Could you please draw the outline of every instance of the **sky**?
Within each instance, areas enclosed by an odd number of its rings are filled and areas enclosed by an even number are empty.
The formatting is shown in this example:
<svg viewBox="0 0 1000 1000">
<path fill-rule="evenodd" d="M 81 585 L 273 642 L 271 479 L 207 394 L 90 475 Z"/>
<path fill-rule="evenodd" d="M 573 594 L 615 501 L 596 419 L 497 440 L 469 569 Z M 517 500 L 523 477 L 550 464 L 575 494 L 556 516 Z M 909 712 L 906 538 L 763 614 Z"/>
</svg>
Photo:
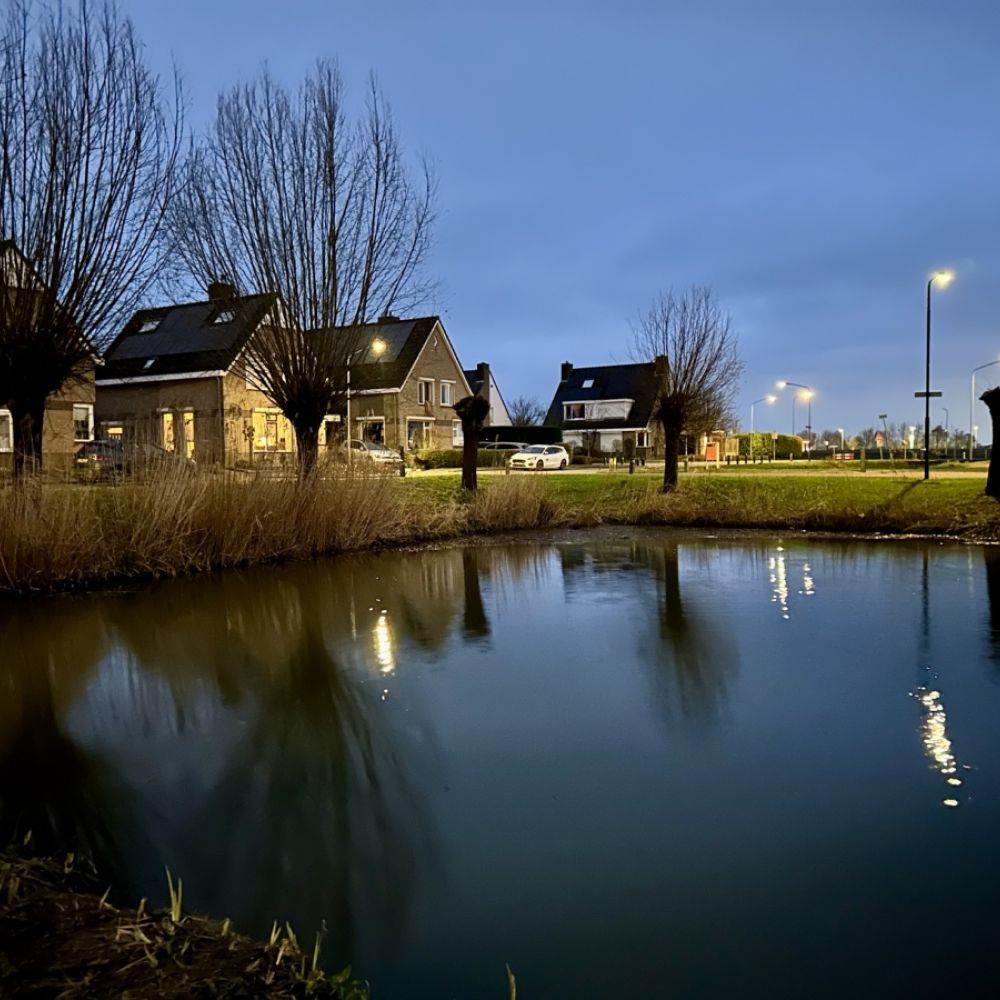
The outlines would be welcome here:
<svg viewBox="0 0 1000 1000">
<path fill-rule="evenodd" d="M 371 71 L 389 100 L 406 149 L 431 161 L 437 183 L 438 226 L 428 272 L 441 286 L 425 311 L 439 313 L 465 367 L 489 361 L 505 398 L 526 395 L 549 405 L 564 359 L 579 366 L 628 362 L 632 328 L 659 292 L 707 284 L 731 315 L 746 365 L 735 416 L 745 431 L 752 405 L 783 379 L 811 386 L 814 431 L 844 427 L 849 435 L 879 421 L 923 425 L 923 401 L 912 396 L 924 383 L 926 284 L 933 270 L 954 268 L 954 284 L 933 292 L 932 354 L 932 424 L 969 428 L 971 370 L 1000 358 L 1000 8 L 994 0 L 697 0 L 604 0 L 489 0 L 174 0 L 170 3 L 120 0 L 144 39 L 150 64 L 165 75 L 174 61 L 185 83 L 189 122 L 197 131 L 211 122 L 217 92 L 256 75 L 265 60 L 276 77 L 294 87 L 320 56 L 336 58 L 350 93 L 360 101 Z M 792 432 L 791 389 L 772 406 L 756 404 L 755 429 Z M 1000 382 L 1000 364 L 977 373 L 977 392 Z M 988 441 L 988 413 L 977 400 L 973 421 Z M 801 401 L 793 413 L 797 432 L 807 422 Z"/>
</svg>

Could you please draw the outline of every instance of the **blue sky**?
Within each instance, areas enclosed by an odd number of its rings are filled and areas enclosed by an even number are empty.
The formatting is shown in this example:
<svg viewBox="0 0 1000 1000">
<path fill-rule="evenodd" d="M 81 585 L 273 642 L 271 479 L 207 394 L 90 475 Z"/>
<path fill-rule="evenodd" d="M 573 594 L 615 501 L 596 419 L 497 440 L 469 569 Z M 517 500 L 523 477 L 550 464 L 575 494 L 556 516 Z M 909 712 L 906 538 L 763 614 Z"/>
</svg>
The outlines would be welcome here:
<svg viewBox="0 0 1000 1000">
<path fill-rule="evenodd" d="M 361 98 L 368 71 L 376 72 L 408 148 L 431 159 L 438 182 L 439 218 L 431 271 L 442 291 L 427 311 L 439 311 L 465 365 L 489 360 L 507 398 L 525 393 L 549 403 L 563 359 L 580 365 L 627 361 L 631 325 L 660 289 L 708 283 L 732 315 L 747 364 L 737 415 L 746 429 L 750 405 L 782 378 L 814 386 L 813 427 L 859 429 L 886 412 L 892 421 L 922 424 L 922 404 L 912 394 L 923 385 L 925 279 L 934 268 L 954 267 L 957 281 L 935 295 L 931 383 L 945 393 L 932 409 L 932 421 L 968 428 L 970 369 L 1000 357 L 1000 7 L 992 0 L 931 3 L 920 0 L 702 0 L 698 3 L 434 0 L 313 0 L 151 3 L 121 0 L 146 42 L 150 63 L 166 71 L 172 57 L 184 75 L 194 127 L 210 120 L 217 91 L 254 74 L 265 59 L 279 78 L 294 85 L 318 56 L 336 57 L 351 92 Z M 787 390 L 773 410 L 757 405 L 755 427 L 791 431 L 791 401 Z M 977 375 L 980 386 L 1000 382 L 999 365 Z M 988 414 L 978 401 L 974 422 L 985 429 Z M 796 410 L 797 430 L 806 422 L 802 404 Z"/>
</svg>

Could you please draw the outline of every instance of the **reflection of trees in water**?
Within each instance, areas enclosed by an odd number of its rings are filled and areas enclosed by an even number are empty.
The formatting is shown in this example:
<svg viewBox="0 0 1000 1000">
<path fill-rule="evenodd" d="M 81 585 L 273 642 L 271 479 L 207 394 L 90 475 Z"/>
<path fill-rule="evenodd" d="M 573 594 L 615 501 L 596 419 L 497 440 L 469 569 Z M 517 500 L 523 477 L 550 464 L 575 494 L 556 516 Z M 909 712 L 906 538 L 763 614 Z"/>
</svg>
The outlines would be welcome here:
<svg viewBox="0 0 1000 1000">
<path fill-rule="evenodd" d="M 652 658 L 657 667 L 654 674 L 661 697 L 669 713 L 678 704 L 684 717 L 697 720 L 713 719 L 727 701 L 729 686 L 736 673 L 739 658 L 737 645 L 728 632 L 724 607 L 699 608 L 693 600 L 683 598 L 680 577 L 679 545 L 669 541 L 659 545 L 637 544 L 633 546 L 633 559 L 651 568 L 657 581 L 657 630 L 658 646 Z"/>
<path fill-rule="evenodd" d="M 30 830 L 35 849 L 46 852 L 85 851 L 112 877 L 118 873 L 122 832 L 111 815 L 126 794 L 105 761 L 79 745 L 64 732 L 63 715 L 84 691 L 105 648 L 106 634 L 96 603 L 85 599 L 54 599 L 31 605 L 24 601 L 5 605 L 0 623 L 0 646 L 4 651 L 0 679 L 0 842 L 23 839 Z"/>
<path fill-rule="evenodd" d="M 989 655 L 994 662 L 1000 662 L 1000 546 L 989 545 L 982 548 L 985 563 L 987 596 L 989 605 L 988 622 L 988 631 L 990 646 Z"/>
</svg>

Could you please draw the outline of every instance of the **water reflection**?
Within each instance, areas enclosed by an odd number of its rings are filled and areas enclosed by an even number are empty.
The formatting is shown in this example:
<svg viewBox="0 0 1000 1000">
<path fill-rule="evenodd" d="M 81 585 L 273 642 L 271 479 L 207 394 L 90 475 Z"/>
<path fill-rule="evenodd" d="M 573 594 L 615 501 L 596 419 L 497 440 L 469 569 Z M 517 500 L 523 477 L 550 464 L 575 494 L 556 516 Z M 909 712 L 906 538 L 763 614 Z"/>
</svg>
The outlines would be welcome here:
<svg viewBox="0 0 1000 1000">
<path fill-rule="evenodd" d="M 793 574 L 793 568 L 789 563 L 789 558 L 784 547 L 778 543 L 774 552 L 768 559 L 769 582 L 772 588 L 771 602 L 778 605 L 782 619 L 790 620 L 790 599 L 792 583 L 790 581 Z M 807 560 L 803 560 L 801 568 L 801 588 L 796 591 L 799 596 L 810 597 L 816 593 L 815 580 L 812 567 Z"/>
</svg>

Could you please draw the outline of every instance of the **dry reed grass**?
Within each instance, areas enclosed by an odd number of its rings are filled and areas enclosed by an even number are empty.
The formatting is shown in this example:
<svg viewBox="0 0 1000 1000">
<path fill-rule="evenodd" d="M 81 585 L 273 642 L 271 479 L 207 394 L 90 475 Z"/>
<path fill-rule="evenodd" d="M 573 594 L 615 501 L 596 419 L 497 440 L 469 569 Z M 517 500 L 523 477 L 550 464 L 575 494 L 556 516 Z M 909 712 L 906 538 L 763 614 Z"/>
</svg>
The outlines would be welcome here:
<svg viewBox="0 0 1000 1000">
<path fill-rule="evenodd" d="M 90 485 L 35 483 L 0 490 L 0 591 L 24 592 L 100 585 L 127 579 L 168 576 L 456 536 L 466 533 L 545 526 L 556 522 L 556 507 L 534 483 L 516 480 L 494 482 L 471 500 L 451 499 L 432 502 L 411 492 L 395 477 L 370 469 L 332 477 L 319 475 L 302 482 L 293 478 L 166 474 L 148 482 Z"/>
</svg>

